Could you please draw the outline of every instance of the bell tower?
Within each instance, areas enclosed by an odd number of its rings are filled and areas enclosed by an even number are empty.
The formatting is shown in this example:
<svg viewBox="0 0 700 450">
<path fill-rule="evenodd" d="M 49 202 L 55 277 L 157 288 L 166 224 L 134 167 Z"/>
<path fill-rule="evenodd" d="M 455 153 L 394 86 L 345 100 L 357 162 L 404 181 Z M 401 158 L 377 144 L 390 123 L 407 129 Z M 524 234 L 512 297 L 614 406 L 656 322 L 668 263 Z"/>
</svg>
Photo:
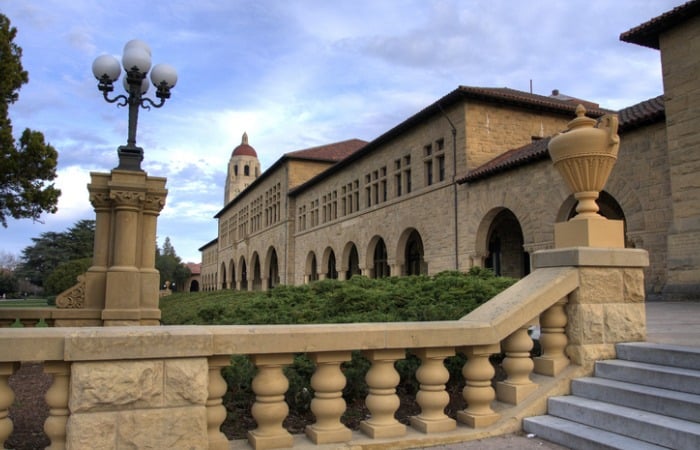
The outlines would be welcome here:
<svg viewBox="0 0 700 450">
<path fill-rule="evenodd" d="M 236 147 L 233 151 L 228 165 L 227 176 L 225 187 L 225 194 L 224 205 L 226 205 L 255 180 L 260 174 L 260 164 L 255 149 L 248 144 L 248 137 L 246 132 L 242 136 L 241 144 Z"/>
</svg>

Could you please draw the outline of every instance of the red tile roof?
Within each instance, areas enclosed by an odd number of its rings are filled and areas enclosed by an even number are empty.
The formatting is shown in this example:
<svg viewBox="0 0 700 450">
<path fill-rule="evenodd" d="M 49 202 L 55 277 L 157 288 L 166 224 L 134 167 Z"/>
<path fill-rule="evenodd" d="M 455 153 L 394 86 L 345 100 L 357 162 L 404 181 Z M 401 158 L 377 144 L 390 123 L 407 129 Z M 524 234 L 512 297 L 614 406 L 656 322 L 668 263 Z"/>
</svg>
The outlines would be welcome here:
<svg viewBox="0 0 700 450">
<path fill-rule="evenodd" d="M 307 149 L 290 152 L 285 154 L 286 157 L 298 159 L 304 159 L 336 162 L 346 158 L 367 144 L 366 141 L 358 139 L 351 139 L 344 141 L 320 146 Z"/>
<path fill-rule="evenodd" d="M 466 176 L 456 181 L 461 184 L 475 181 L 487 178 L 493 175 L 526 165 L 530 163 L 550 158 L 547 147 L 551 137 L 538 140 L 518 148 L 512 149 L 500 155 L 477 168 L 468 172 Z M 665 119 L 665 113 L 663 97 L 659 96 L 654 98 L 623 109 L 618 112 L 619 122 L 619 132 L 626 132 L 648 124 L 654 123 Z"/>
<path fill-rule="evenodd" d="M 630 43 L 633 43 L 655 49 L 659 49 L 659 35 L 664 32 L 675 27 L 700 13 L 700 0 L 694 0 L 686 3 L 625 32 L 620 35 L 620 40 Z"/>
</svg>

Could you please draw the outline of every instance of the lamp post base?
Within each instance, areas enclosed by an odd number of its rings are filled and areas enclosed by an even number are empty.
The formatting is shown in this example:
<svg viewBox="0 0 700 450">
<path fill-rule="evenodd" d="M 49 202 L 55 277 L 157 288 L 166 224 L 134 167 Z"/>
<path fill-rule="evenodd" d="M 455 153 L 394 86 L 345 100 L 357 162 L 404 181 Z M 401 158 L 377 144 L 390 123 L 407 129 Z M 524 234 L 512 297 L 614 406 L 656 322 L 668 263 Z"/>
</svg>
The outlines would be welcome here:
<svg viewBox="0 0 700 450">
<path fill-rule="evenodd" d="M 120 146 L 118 149 L 119 164 L 114 170 L 118 170 L 143 171 L 140 164 L 143 159 L 143 150 L 141 147 L 129 146 Z"/>
</svg>

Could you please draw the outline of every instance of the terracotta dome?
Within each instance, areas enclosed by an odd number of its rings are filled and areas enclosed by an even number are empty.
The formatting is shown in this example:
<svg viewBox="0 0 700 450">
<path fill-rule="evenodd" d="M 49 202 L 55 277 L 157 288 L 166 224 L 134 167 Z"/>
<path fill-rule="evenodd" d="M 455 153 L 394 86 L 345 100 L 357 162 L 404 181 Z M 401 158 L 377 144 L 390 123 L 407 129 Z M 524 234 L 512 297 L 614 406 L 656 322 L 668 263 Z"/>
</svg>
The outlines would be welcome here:
<svg viewBox="0 0 700 450">
<path fill-rule="evenodd" d="M 257 158 L 257 154 L 254 148 L 248 144 L 248 138 L 247 133 L 243 133 L 242 140 L 240 145 L 236 147 L 233 151 L 232 156 L 248 156 L 252 157 Z"/>
</svg>

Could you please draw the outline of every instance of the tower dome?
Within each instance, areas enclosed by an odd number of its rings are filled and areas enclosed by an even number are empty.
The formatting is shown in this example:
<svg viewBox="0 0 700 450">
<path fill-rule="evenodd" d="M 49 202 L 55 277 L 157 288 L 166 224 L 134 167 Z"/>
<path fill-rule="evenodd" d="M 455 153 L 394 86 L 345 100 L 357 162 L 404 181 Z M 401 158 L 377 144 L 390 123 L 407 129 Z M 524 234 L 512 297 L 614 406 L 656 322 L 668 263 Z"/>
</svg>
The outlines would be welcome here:
<svg viewBox="0 0 700 450">
<path fill-rule="evenodd" d="M 244 132 L 241 142 L 233 151 L 229 161 L 224 196 L 224 204 L 226 205 L 252 183 L 260 174 L 260 163 L 256 152 L 254 148 L 248 144 L 248 135 Z"/>
<path fill-rule="evenodd" d="M 233 151 L 231 156 L 248 156 L 252 157 L 257 158 L 257 154 L 254 148 L 248 144 L 248 137 L 246 132 L 243 133 L 241 144 L 236 147 Z"/>
</svg>

